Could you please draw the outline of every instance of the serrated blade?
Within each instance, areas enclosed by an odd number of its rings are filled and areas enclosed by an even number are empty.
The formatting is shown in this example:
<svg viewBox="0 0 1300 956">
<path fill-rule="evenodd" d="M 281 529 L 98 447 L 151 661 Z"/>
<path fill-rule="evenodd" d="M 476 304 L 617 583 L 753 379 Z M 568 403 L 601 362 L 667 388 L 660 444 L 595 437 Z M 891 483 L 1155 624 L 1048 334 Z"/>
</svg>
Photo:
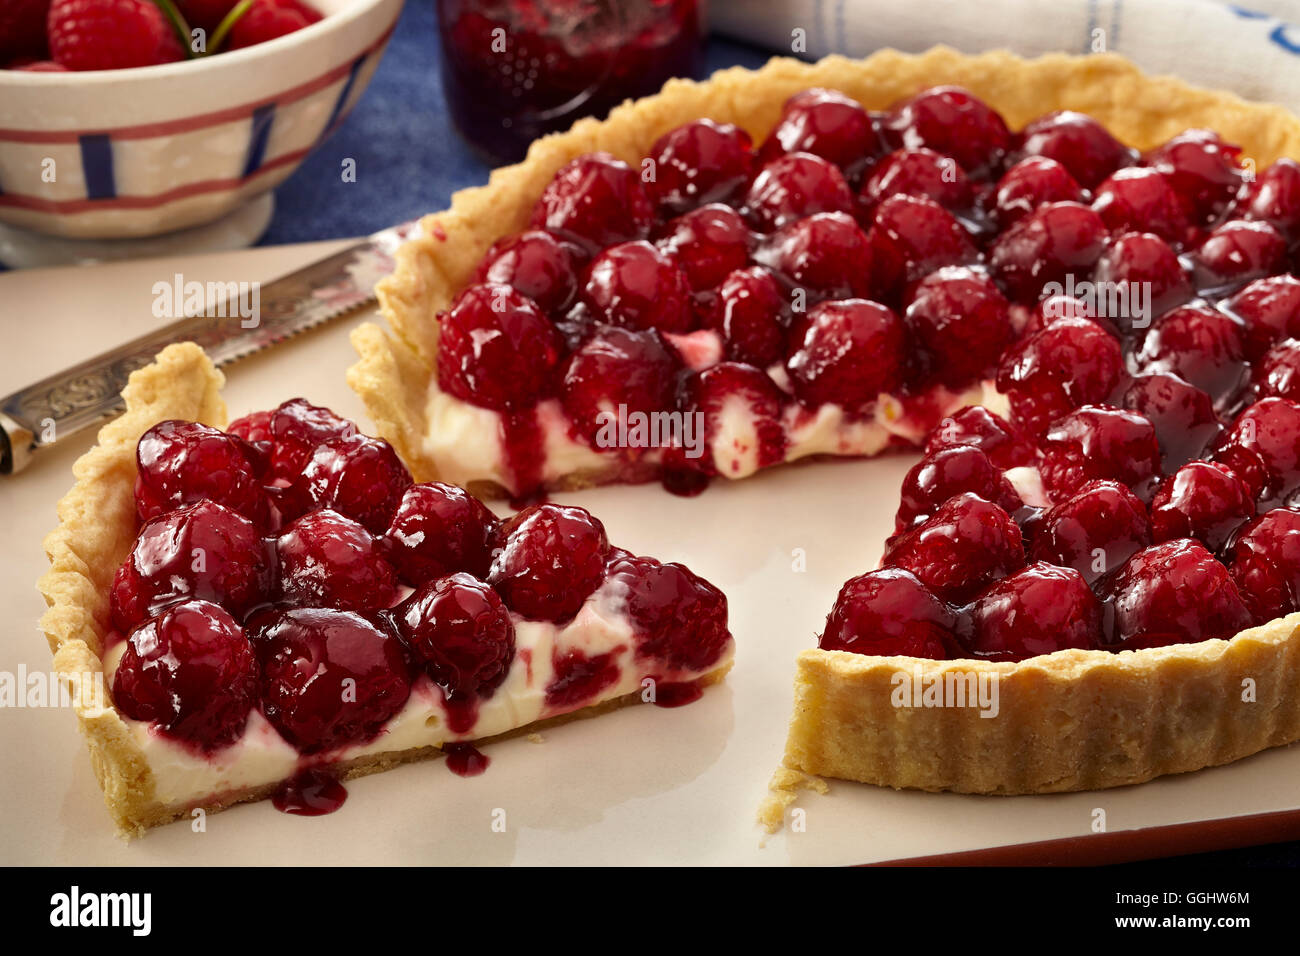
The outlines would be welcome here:
<svg viewBox="0 0 1300 956">
<path fill-rule="evenodd" d="M 0 475 L 21 471 L 39 451 L 122 410 L 120 393 L 132 371 L 150 363 L 161 349 L 176 342 L 192 341 L 200 345 L 219 367 L 277 344 L 303 331 L 315 327 L 374 301 L 374 282 L 391 271 L 397 246 L 415 233 L 418 223 L 406 223 L 377 233 L 337 253 L 259 287 L 260 308 L 254 320 L 241 318 L 239 304 L 225 300 L 208 303 L 205 314 L 187 316 L 0 399 Z"/>
</svg>

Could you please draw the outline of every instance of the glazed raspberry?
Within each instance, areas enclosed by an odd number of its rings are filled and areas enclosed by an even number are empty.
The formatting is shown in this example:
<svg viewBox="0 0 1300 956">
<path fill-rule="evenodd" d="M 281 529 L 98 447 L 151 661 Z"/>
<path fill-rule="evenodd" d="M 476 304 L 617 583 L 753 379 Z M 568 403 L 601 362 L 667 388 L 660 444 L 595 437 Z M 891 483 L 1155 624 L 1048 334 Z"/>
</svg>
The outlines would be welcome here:
<svg viewBox="0 0 1300 956">
<path fill-rule="evenodd" d="M 669 222 L 659 234 L 657 241 L 659 249 L 676 261 L 685 274 L 691 289 L 698 291 L 715 288 L 733 271 L 744 267 L 748 262 L 752 236 L 742 217 L 733 208 L 715 203 L 692 210 Z"/>
<path fill-rule="evenodd" d="M 911 572 L 900 568 L 882 568 L 850 579 L 842 586 L 819 641 L 820 648 L 877 656 L 901 656 L 943 659 L 949 658 L 948 647 L 955 644 L 956 614 Z"/>
<path fill-rule="evenodd" d="M 367 529 L 351 519 L 330 510 L 320 510 L 305 515 L 286 527 L 275 541 L 279 567 L 279 600 L 287 604 L 362 610 L 389 607 L 396 595 L 397 579 L 395 571 Z"/>
<path fill-rule="evenodd" d="M 411 476 L 388 442 L 358 433 L 331 440 L 317 447 L 298 478 L 287 488 L 281 498 L 283 514 L 290 520 L 310 511 L 327 508 L 359 522 L 374 534 L 381 534 L 387 527 L 405 490 L 412 482 Z"/>
<path fill-rule="evenodd" d="M 1041 445 L 1042 461 L 1040 468 L 1046 486 L 1058 496 L 1071 493 L 1091 479 L 1111 479 L 1123 482 L 1131 487 L 1148 484 L 1160 474 L 1161 460 L 1154 429 L 1150 422 L 1139 413 L 1101 405 L 1086 405 L 1056 422 L 1047 432 Z M 1136 488 L 1140 497 L 1144 497 L 1142 488 Z"/>
<path fill-rule="evenodd" d="M 1169 471 L 1199 456 L 1218 436 L 1222 427 L 1214 411 L 1212 399 L 1203 391 L 1192 386 L 1176 375 L 1159 373 L 1134 376 L 1120 398 L 1120 404 L 1142 415 L 1152 423 L 1161 449 L 1164 468 Z"/>
<path fill-rule="evenodd" d="M 887 199 L 877 208 L 868 237 L 870 243 L 873 283 L 882 296 L 897 297 L 903 294 L 905 286 L 944 266 L 966 265 L 978 261 L 979 255 L 967 232 L 947 210 L 927 198 L 897 195 Z"/>
<path fill-rule="evenodd" d="M 627 555 L 611 559 L 608 570 L 611 584 L 624 588 L 626 610 L 633 624 L 637 659 L 653 661 L 665 670 L 659 678 L 705 671 L 717 663 L 730 642 L 727 598 L 717 589 L 678 563 L 661 563 L 652 559 Z"/>
<path fill-rule="evenodd" d="M 1253 624 L 1262 624 L 1300 609 L 1300 513 L 1287 509 L 1274 509 L 1251 521 L 1242 531 L 1232 546 L 1228 567 L 1250 612 Z"/>
<path fill-rule="evenodd" d="M 78 71 L 110 70 L 154 65 L 184 60 L 184 50 L 161 8 L 148 0 L 55 0 L 50 5 L 47 23 L 49 47 L 52 58 L 67 69 Z"/>
<path fill-rule="evenodd" d="M 500 240 L 491 247 L 477 269 L 475 283 L 509 286 L 536 303 L 544 312 L 557 313 L 567 309 L 575 299 L 578 287 L 577 273 L 581 252 L 576 245 L 562 241 L 544 230 L 531 230 Z"/>
<path fill-rule="evenodd" d="M 749 178 L 753 161 L 750 136 L 732 124 L 719 124 L 707 119 L 701 119 L 676 128 L 658 139 L 647 154 L 654 163 L 654 178 L 645 183 L 645 190 L 662 215 L 676 215 L 703 204 L 728 199 Z"/>
<path fill-rule="evenodd" d="M 896 145 L 910 148 L 927 147 L 955 159 L 971 176 L 981 176 L 996 169 L 1011 146 L 1012 138 L 1001 116 L 966 90 L 953 86 L 940 86 L 923 91 L 893 108 L 884 119 L 886 138 Z"/>
<path fill-rule="evenodd" d="M 385 536 L 388 557 L 408 585 L 418 587 L 435 578 L 463 570 L 481 578 L 486 576 L 491 557 L 490 550 L 499 521 L 481 501 L 461 488 L 440 482 L 412 484 L 405 489 Z"/>
<path fill-rule="evenodd" d="M 1283 398 L 1265 398 L 1255 403 L 1241 413 L 1220 441 L 1213 458 L 1227 465 L 1249 484 L 1255 497 L 1266 503 L 1281 499 L 1300 484 L 1300 443 L 1296 440 L 1300 432 L 1300 404 Z"/>
<path fill-rule="evenodd" d="M 902 533 L 928 518 L 950 499 L 960 494 L 969 492 L 998 505 L 1010 514 L 1023 506 L 1022 500 L 1008 480 L 983 451 L 971 445 L 957 445 L 925 455 L 905 476 L 900 491 L 900 502 L 895 521 L 895 533 Z"/>
<path fill-rule="evenodd" d="M 1043 205 L 1014 224 L 997 239 L 989 253 L 991 267 L 1013 300 L 1028 303 L 1036 302 L 1044 293 L 1048 283 L 1063 284 L 1068 276 L 1074 276 L 1076 282 L 1091 274 L 1106 245 L 1107 230 L 1099 215 L 1087 206 L 1070 201 Z"/>
<path fill-rule="evenodd" d="M 476 284 L 461 292 L 449 311 L 438 315 L 440 331 L 437 361 L 439 385 L 448 393 L 473 404 L 497 410 L 523 409 L 552 394 L 563 349 L 562 339 L 533 302 L 509 286 Z"/>
<path fill-rule="evenodd" d="M 995 368 L 999 357 L 1014 335 L 1009 315 L 1009 304 L 986 273 L 963 267 L 946 267 L 930 274 L 919 282 L 905 314 L 906 324 L 913 338 L 924 347 L 931 376 L 939 383 L 955 388 L 985 377 Z"/>
<path fill-rule="evenodd" d="M 603 251 L 592 261 L 582 292 L 582 299 L 597 320 L 632 329 L 659 329 L 665 332 L 689 332 L 695 320 L 689 302 L 690 289 L 685 275 L 675 261 L 648 242 L 639 240 L 613 246 Z"/>
<path fill-rule="evenodd" d="M 1034 449 L 1008 422 L 982 406 L 967 406 L 940 423 L 931 434 L 925 449 L 926 456 L 945 448 L 971 446 L 981 449 L 997 467 L 1002 470 L 1033 464 L 1035 457 Z"/>
<path fill-rule="evenodd" d="M 1233 217 L 1271 223 L 1284 235 L 1293 239 L 1300 236 L 1300 164 L 1289 158 L 1280 158 L 1253 181 L 1244 185 L 1232 208 Z"/>
<path fill-rule="evenodd" d="M 950 499 L 926 521 L 891 542 L 882 561 L 882 566 L 894 566 L 910 571 L 940 597 L 957 604 L 967 603 L 989 584 L 1024 566 L 1024 552 L 1020 529 L 1004 509 L 968 492 Z"/>
<path fill-rule="evenodd" d="M 354 612 L 320 608 L 305 608 L 276 612 L 263 621 L 252 639 L 262 671 L 260 686 L 262 709 L 269 721 L 289 743 L 306 755 L 373 740 L 385 723 L 400 711 L 410 695 L 411 680 L 402 642 L 383 625 Z"/>
<path fill-rule="evenodd" d="M 1197 540 L 1179 539 L 1154 545 L 1136 554 L 1119 571 L 1105 590 L 1114 607 L 1114 639 L 1120 649 L 1134 649 L 1231 637 L 1250 624 L 1250 616 L 1228 571 Z"/>
<path fill-rule="evenodd" d="M 579 157 L 560 169 L 542 193 L 532 214 L 532 227 L 545 229 L 577 244 L 590 254 L 619 242 L 646 238 L 653 222 L 653 210 L 637 172 L 624 163 L 605 153 L 593 153 Z"/>
<path fill-rule="evenodd" d="M 511 609 L 528 618 L 562 623 L 575 615 L 589 596 L 603 582 L 609 543 L 602 523 L 583 508 L 543 504 L 526 508 L 501 524 L 496 537 L 497 546 L 487 580 L 493 585 Z"/>
<path fill-rule="evenodd" d="M 1075 296 L 1060 294 L 1054 294 L 1041 299 L 1030 312 L 1023 331 L 1023 336 L 1033 335 L 1062 318 L 1080 318 L 1092 321 L 1117 340 L 1123 339 L 1119 329 L 1109 317 L 1098 315 L 1095 300 L 1087 302 Z"/>
<path fill-rule="evenodd" d="M 700 466 L 709 473 L 719 473 L 735 478 L 746 476 L 759 468 L 782 462 L 785 454 L 785 434 L 781 419 L 785 396 L 765 372 L 752 366 L 734 362 L 720 362 L 688 378 L 681 407 L 686 412 L 703 414 L 705 450 Z"/>
<path fill-rule="evenodd" d="M 1139 372 L 1163 372 L 1175 374 L 1210 395 L 1218 407 L 1224 405 L 1243 385 L 1248 374 L 1242 343 L 1243 328 L 1239 322 L 1221 312 L 1206 307 L 1193 305 L 1180 308 L 1161 317 L 1152 327 L 1132 361 Z"/>
<path fill-rule="evenodd" d="M 253 651 L 237 622 L 221 607 L 200 599 L 175 605 L 133 632 L 113 678 L 112 696 L 115 707 L 132 720 L 155 722 L 165 734 L 210 753 L 237 740 L 242 734 L 249 714 L 257 699 L 257 666 Z"/>
<path fill-rule="evenodd" d="M 1096 480 L 1088 482 L 1071 495 L 1048 510 L 1036 527 L 1031 552 L 1031 559 L 1073 569 L 1089 584 L 1122 566 L 1133 554 L 1152 543 L 1151 523 L 1145 506 L 1129 488 L 1116 481 Z"/>
<path fill-rule="evenodd" d="M 1286 244 L 1280 233 L 1270 223 L 1232 220 L 1215 227 L 1200 246 L 1194 256 L 1199 285 L 1203 288 L 1234 286 L 1284 271 L 1286 267 Z"/>
<path fill-rule="evenodd" d="M 1190 239 L 1191 229 L 1185 208 L 1166 177 L 1156 170 L 1148 167 L 1129 167 L 1117 171 L 1097 187 L 1092 206 L 1112 232 L 1119 234 L 1132 231 L 1153 233 L 1171 244 L 1183 244 Z"/>
<path fill-rule="evenodd" d="M 157 516 L 144 524 L 126 560 L 116 572 L 110 594 L 113 626 L 124 634 L 170 605 L 195 598 L 221 604 L 238 618 L 269 597 L 273 575 L 270 556 L 257 527 L 246 518 L 213 501 L 200 501 L 190 506 Z"/>
<path fill-rule="evenodd" d="M 264 527 L 268 519 L 268 500 L 258 478 L 253 454 L 241 439 L 227 435 L 214 428 L 194 422 L 168 420 L 155 425 L 143 434 L 137 446 L 137 474 L 134 493 L 137 513 L 142 521 L 192 503 L 209 500 L 223 505 Z"/>
<path fill-rule="evenodd" d="M 1041 435 L 1055 419 L 1082 405 L 1105 400 L 1116 387 L 1123 369 L 1120 345 L 1096 323 L 1080 318 L 1061 318 L 1029 338 L 1002 358 L 997 377 L 997 388 L 1009 396 L 1014 422 L 1030 436 Z"/>
<path fill-rule="evenodd" d="M 885 147 L 871 117 L 861 105 L 838 91 L 813 88 L 796 93 L 785 104 L 781 120 L 763 144 L 760 156 L 766 162 L 785 154 L 800 152 L 816 155 L 832 163 L 851 174 L 882 153 Z"/>
<path fill-rule="evenodd" d="M 259 411 L 248 415 L 231 422 L 226 429 L 227 434 L 241 439 L 249 443 L 268 444 L 274 441 L 271 428 L 272 412 L 268 411 Z"/>
<path fill-rule="evenodd" d="M 1137 160 L 1137 154 L 1119 142 L 1095 119 L 1085 114 L 1067 110 L 1050 113 L 1031 122 L 1022 133 L 1021 154 L 1028 156 L 1043 156 L 1060 162 L 1080 185 L 1091 190 L 1122 166 L 1130 165 Z"/>
<path fill-rule="evenodd" d="M 787 295 L 768 269 L 757 266 L 732 272 L 718 289 L 717 325 L 724 338 L 726 356 L 730 359 L 764 368 L 782 359 L 785 352 L 785 336 L 782 319 L 788 307 Z"/>
<path fill-rule="evenodd" d="M 398 634 L 433 681 L 444 689 L 449 699 L 464 699 L 490 695 L 505 679 L 515 653 L 515 630 L 509 611 L 494 590 L 471 574 L 457 573 L 427 581 L 394 609 L 394 621 Z"/>
<path fill-rule="evenodd" d="M 797 219 L 820 212 L 852 212 L 854 203 L 853 196 L 839 168 L 819 157 L 806 153 L 793 153 L 775 159 L 764 166 L 749 188 L 744 204 L 757 224 L 765 231 L 773 230 Z"/>
<path fill-rule="evenodd" d="M 1041 156 L 1030 156 L 1021 160 L 1009 169 L 998 183 L 994 196 L 994 207 L 998 224 L 1005 229 L 1045 204 L 1061 202 L 1084 202 L 1084 191 L 1065 167 L 1055 160 Z"/>
<path fill-rule="evenodd" d="M 870 252 L 867 237 L 852 217 L 843 213 L 821 213 L 788 223 L 771 236 L 756 253 L 755 259 L 786 278 L 791 285 L 807 290 L 814 299 L 833 298 L 869 297 L 871 289 Z"/>
<path fill-rule="evenodd" d="M 1188 301 L 1194 295 L 1191 283 L 1175 252 L 1165 241 L 1155 234 L 1132 232 L 1120 236 L 1111 243 L 1097 263 L 1094 280 L 1108 296 L 1114 292 L 1115 318 L 1128 332 L 1148 327 L 1153 319 Z"/>
<path fill-rule="evenodd" d="M 1101 637 L 1101 608 L 1085 580 L 1076 570 L 1036 562 L 992 585 L 977 601 L 972 611 L 973 635 L 969 649 L 976 657 L 996 660 L 1017 661 L 1070 648 L 1088 649 L 1097 645 Z"/>
<path fill-rule="evenodd" d="M 1217 552 L 1225 545 L 1233 531 L 1256 513 L 1247 485 L 1224 465 L 1194 460 L 1165 479 L 1158 489 L 1151 505 L 1153 540 L 1158 543 L 1178 538 L 1197 538 L 1212 552 Z"/>
<path fill-rule="evenodd" d="M 320 20 L 321 14 L 298 0 L 253 0 L 252 4 L 230 29 L 227 48 L 234 50 L 252 46 L 290 34 Z"/>
<path fill-rule="evenodd" d="M 680 363 L 676 354 L 656 331 L 639 332 L 607 326 L 593 333 L 570 357 L 564 375 L 562 398 L 565 411 L 578 430 L 590 440 L 596 441 L 608 417 L 601 412 L 617 414 L 621 404 L 629 414 L 636 412 L 648 414 L 672 407 Z"/>
<path fill-rule="evenodd" d="M 1192 129 L 1175 136 L 1146 157 L 1145 164 L 1157 170 L 1167 178 L 1175 191 L 1190 208 L 1198 223 L 1206 223 L 1218 217 L 1239 189 L 1243 180 L 1242 168 L 1238 160 L 1241 151 L 1239 147 L 1226 143 L 1214 132 L 1202 129 Z"/>
<path fill-rule="evenodd" d="M 951 211 L 967 210 L 972 204 L 972 189 L 965 173 L 954 159 L 925 148 L 899 150 L 887 156 L 876 165 L 864 182 L 859 194 L 865 211 L 869 213 L 883 200 L 897 194 L 926 197 Z"/>
<path fill-rule="evenodd" d="M 854 411 L 874 402 L 882 392 L 892 392 L 901 386 L 907 351 L 904 326 L 896 314 L 879 303 L 859 299 L 821 303 L 810 310 L 801 336 L 790 344 L 793 350 L 787 362 L 792 387 L 799 400 L 810 407 L 832 403 Z"/>
<path fill-rule="evenodd" d="M 1226 302 L 1226 309 L 1242 320 L 1246 327 L 1243 343 L 1247 355 L 1252 361 L 1257 359 L 1282 337 L 1300 337 L 1300 279 L 1290 275 L 1277 275 L 1251 282 Z"/>
<path fill-rule="evenodd" d="M 1300 340 L 1291 338 L 1281 341 L 1268 352 L 1254 370 L 1255 390 L 1258 397 L 1280 397 L 1300 402 Z"/>
<path fill-rule="evenodd" d="M 298 477 L 318 446 L 332 439 L 357 433 L 353 423 L 336 415 L 327 408 L 312 405 L 301 397 L 282 403 L 271 415 L 271 430 L 273 442 L 272 463 L 274 476 L 288 482 Z"/>
</svg>

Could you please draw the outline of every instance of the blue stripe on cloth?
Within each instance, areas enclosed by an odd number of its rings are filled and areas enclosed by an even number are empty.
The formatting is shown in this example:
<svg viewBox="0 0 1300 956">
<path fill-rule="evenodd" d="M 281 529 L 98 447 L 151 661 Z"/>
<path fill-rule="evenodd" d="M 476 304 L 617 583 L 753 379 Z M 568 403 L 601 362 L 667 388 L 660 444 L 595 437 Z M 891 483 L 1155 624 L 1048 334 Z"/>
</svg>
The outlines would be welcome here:
<svg viewBox="0 0 1300 956">
<path fill-rule="evenodd" d="M 79 137 L 83 174 L 88 199 L 110 199 L 116 196 L 111 137 L 107 134 L 87 134 Z"/>
<path fill-rule="evenodd" d="M 270 132 L 275 116 L 275 104 L 267 104 L 256 109 L 251 117 L 249 145 L 242 176 L 247 177 L 257 171 L 263 164 Z"/>
</svg>

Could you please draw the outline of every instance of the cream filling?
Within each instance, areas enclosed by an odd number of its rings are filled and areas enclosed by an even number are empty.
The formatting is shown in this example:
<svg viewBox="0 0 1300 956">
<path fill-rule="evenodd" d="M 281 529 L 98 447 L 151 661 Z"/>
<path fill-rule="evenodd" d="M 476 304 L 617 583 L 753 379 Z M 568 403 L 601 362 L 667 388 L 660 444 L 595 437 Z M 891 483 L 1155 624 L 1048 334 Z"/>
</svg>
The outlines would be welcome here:
<svg viewBox="0 0 1300 956">
<path fill-rule="evenodd" d="M 870 417 L 850 416 L 838 405 L 823 405 L 813 413 L 796 405 L 787 406 L 783 423 L 787 440 L 785 463 L 818 454 L 852 457 L 872 457 L 887 449 L 894 437 L 918 446 L 938 421 L 967 405 L 980 404 L 1005 418 L 1010 404 L 989 380 L 956 393 L 940 387 L 918 397 L 907 399 L 882 393 Z M 462 485 L 489 480 L 516 492 L 505 448 L 505 420 L 500 413 L 469 404 L 442 391 L 434 378 L 429 389 L 426 411 L 428 430 L 423 442 L 424 451 L 443 480 Z M 549 484 L 571 473 L 604 475 L 620 465 L 618 450 L 597 450 L 573 437 L 559 400 L 550 399 L 536 406 L 544 443 L 543 481 Z M 732 479 L 746 478 L 758 471 L 759 450 L 756 417 L 743 398 L 734 395 L 725 402 L 718 422 L 704 455 L 712 460 L 719 475 Z M 779 386 L 787 389 L 781 369 L 768 370 Z"/>
<path fill-rule="evenodd" d="M 625 612 L 621 586 L 609 581 L 591 595 L 574 619 L 563 626 L 515 617 L 516 654 L 504 682 L 480 705 L 472 728 L 463 734 L 452 733 L 441 693 L 424 674 L 415 683 L 406 703 L 373 740 L 314 757 L 302 757 L 256 709 L 252 712 L 242 738 L 212 755 L 201 755 L 162 734 L 155 725 L 122 717 L 153 772 L 154 798 L 165 806 L 196 804 L 211 797 L 282 782 L 307 765 L 345 761 L 367 756 L 492 737 L 568 711 L 548 707 L 546 689 L 555 676 L 554 658 L 576 650 L 589 657 L 611 653 L 620 673 L 617 682 L 568 710 L 580 709 L 647 689 L 647 665 L 636 660 L 632 628 Z M 104 656 L 105 675 L 110 684 L 127 645 L 121 640 Z M 735 651 L 731 644 L 708 672 L 725 665 Z M 706 672 L 673 675 L 674 680 L 690 681 Z"/>
</svg>

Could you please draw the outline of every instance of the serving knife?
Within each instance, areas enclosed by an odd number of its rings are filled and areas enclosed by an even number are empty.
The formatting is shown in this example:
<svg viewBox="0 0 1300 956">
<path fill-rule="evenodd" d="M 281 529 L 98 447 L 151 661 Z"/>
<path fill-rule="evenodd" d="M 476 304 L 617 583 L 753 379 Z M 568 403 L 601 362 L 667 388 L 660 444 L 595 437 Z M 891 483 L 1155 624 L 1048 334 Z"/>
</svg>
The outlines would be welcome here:
<svg viewBox="0 0 1300 956">
<path fill-rule="evenodd" d="M 339 252 L 259 287 L 260 309 L 252 321 L 242 318 L 238 302 L 209 302 L 203 313 L 187 316 L 0 399 L 0 474 L 14 474 L 29 465 L 38 452 L 123 410 L 120 393 L 132 372 L 150 363 L 161 349 L 176 342 L 192 341 L 202 346 L 216 366 L 223 366 L 277 344 L 302 331 L 318 326 L 374 301 L 374 282 L 392 270 L 396 247 L 416 233 L 419 223 L 411 222 L 377 232 Z"/>
</svg>

